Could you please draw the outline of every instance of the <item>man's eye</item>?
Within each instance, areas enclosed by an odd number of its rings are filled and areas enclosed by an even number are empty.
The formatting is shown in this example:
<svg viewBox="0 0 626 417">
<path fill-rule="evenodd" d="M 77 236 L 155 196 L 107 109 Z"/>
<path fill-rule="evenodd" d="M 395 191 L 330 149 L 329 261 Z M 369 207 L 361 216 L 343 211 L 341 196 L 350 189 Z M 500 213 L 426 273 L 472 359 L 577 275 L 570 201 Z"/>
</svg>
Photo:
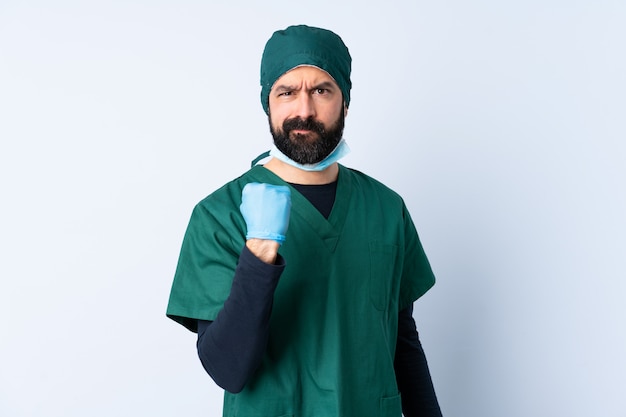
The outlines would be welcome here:
<svg viewBox="0 0 626 417">
<path fill-rule="evenodd" d="M 327 89 L 319 88 L 315 90 L 315 93 L 318 94 L 322 95 L 327 93 L 328 91 Z"/>
</svg>

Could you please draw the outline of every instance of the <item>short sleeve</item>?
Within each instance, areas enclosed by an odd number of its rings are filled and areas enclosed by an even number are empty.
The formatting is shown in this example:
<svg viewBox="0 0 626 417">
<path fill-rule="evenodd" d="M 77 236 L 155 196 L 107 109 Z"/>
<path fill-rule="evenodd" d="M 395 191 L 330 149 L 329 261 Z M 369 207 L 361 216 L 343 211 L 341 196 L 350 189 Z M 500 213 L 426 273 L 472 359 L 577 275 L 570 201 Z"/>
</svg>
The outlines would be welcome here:
<svg viewBox="0 0 626 417">
<path fill-rule="evenodd" d="M 209 196 L 194 208 L 184 237 L 167 308 L 167 316 L 192 331 L 197 332 L 197 319 L 214 320 L 228 296 L 241 250 L 245 243 L 244 232 L 244 222 L 238 210 L 239 201 L 229 199 L 227 195 L 221 198 Z"/>
<path fill-rule="evenodd" d="M 430 264 L 426 255 L 411 217 L 405 205 L 403 203 L 404 241 L 404 260 L 401 283 L 399 301 L 399 306 L 400 310 L 406 308 L 413 302 L 426 293 L 435 284 L 435 277 Z"/>
</svg>

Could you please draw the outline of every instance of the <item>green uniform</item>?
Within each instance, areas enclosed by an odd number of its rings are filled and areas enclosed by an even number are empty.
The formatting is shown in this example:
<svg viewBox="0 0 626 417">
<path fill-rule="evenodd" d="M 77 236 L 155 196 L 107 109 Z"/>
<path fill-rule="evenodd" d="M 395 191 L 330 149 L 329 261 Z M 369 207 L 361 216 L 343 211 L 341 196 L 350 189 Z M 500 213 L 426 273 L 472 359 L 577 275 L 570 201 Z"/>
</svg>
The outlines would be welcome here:
<svg viewBox="0 0 626 417">
<path fill-rule="evenodd" d="M 427 291 L 434 283 L 434 277 L 409 214 L 401 198 L 382 184 L 363 174 L 340 165 L 335 204 L 327 220 L 299 193 L 292 188 L 292 207 L 288 233 L 279 253 L 286 259 L 286 268 L 277 286 L 270 322 L 269 342 L 261 366 L 239 394 L 224 393 L 224 417 L 288 416 L 311 417 L 351 416 L 368 417 L 401 417 L 401 405 L 393 365 L 397 335 L 398 313 Z M 242 189 L 249 181 L 283 185 L 287 184 L 263 166 L 257 166 L 204 199 L 194 209 L 184 241 L 167 311 L 168 316 L 193 330 L 197 319 L 214 320 L 228 296 L 239 254 L 245 243 L 246 225 L 239 211 Z"/>
</svg>

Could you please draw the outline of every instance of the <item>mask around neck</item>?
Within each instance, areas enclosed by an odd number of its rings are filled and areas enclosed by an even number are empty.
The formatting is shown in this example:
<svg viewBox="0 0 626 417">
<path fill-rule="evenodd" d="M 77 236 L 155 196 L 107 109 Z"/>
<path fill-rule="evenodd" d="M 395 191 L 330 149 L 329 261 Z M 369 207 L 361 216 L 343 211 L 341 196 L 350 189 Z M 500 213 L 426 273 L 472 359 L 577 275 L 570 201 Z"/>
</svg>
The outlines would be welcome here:
<svg viewBox="0 0 626 417">
<path fill-rule="evenodd" d="M 345 156 L 351 151 L 344 139 L 341 139 L 336 147 L 326 158 L 319 162 L 314 164 L 301 164 L 294 161 L 285 155 L 274 145 L 270 151 L 269 155 L 299 169 L 306 171 L 322 171 Z"/>
</svg>

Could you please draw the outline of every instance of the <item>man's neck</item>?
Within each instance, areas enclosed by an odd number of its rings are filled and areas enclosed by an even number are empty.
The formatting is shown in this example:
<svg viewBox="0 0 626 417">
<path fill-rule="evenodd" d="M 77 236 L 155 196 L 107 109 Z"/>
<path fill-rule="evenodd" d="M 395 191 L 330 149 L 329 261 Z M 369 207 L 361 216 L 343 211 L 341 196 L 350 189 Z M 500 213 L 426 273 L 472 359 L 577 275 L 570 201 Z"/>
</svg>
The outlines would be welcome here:
<svg viewBox="0 0 626 417">
<path fill-rule="evenodd" d="M 322 171 L 307 171 L 300 169 L 281 161 L 276 158 L 273 158 L 263 166 L 287 182 L 295 184 L 310 185 L 319 185 L 332 183 L 337 180 L 338 176 L 339 168 L 337 163 L 334 163 L 324 170 Z"/>
</svg>

